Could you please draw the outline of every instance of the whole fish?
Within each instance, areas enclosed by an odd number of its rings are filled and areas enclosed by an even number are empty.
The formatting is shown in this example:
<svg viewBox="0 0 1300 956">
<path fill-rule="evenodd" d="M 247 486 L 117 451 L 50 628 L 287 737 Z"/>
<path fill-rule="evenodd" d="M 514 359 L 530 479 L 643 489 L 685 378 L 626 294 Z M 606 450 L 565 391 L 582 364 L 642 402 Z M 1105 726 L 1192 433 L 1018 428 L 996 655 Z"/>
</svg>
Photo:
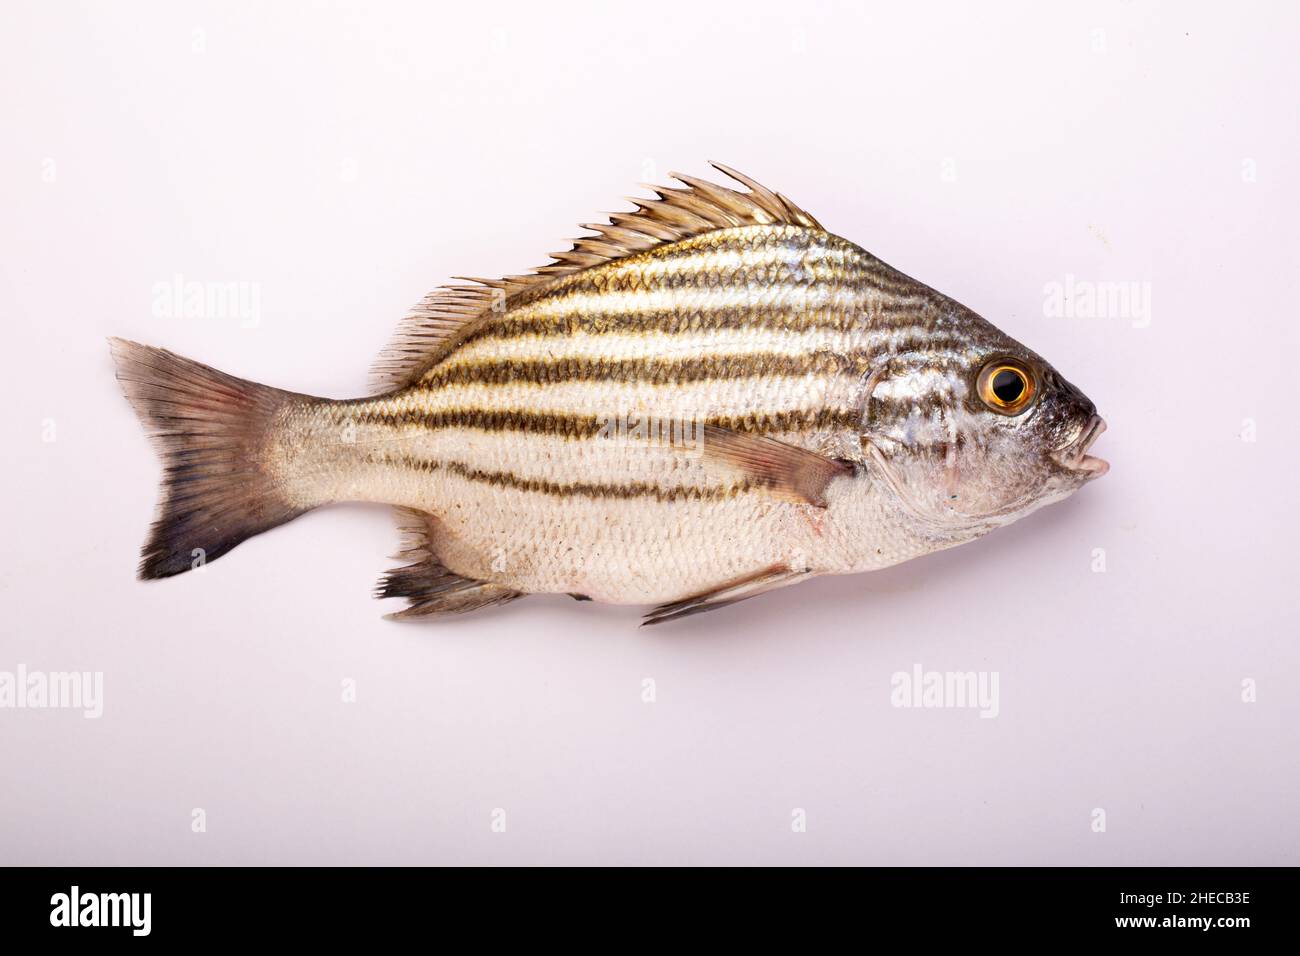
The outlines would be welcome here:
<svg viewBox="0 0 1300 956">
<path fill-rule="evenodd" d="M 1092 402 L 1047 362 L 962 305 L 901 273 L 823 227 L 792 201 L 717 163 L 743 190 L 684 176 L 604 223 L 531 274 L 445 286 L 428 295 L 404 321 L 376 368 L 376 395 L 346 400 L 324 399 L 251 383 L 160 349 L 113 339 L 119 380 L 157 446 L 165 466 L 159 512 L 142 552 L 141 578 L 173 576 L 318 506 L 344 500 L 398 505 L 405 534 L 404 565 L 381 580 L 377 595 L 408 599 L 402 619 L 472 610 L 547 591 L 612 603 L 657 604 L 646 624 L 718 607 L 817 575 L 870 571 L 972 540 L 1070 494 L 1108 468 L 1086 452 L 1105 427 Z"/>
</svg>

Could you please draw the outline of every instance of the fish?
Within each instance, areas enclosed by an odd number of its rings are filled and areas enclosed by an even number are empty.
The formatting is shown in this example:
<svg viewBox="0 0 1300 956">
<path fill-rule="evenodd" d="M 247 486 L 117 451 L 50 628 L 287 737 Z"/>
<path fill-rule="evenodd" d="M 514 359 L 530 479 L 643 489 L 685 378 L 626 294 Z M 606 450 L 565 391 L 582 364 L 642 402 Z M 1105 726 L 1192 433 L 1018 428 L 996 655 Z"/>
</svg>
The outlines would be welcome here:
<svg viewBox="0 0 1300 956">
<path fill-rule="evenodd" d="M 334 400 L 256 384 L 167 351 L 118 338 L 109 340 L 119 382 L 161 457 L 163 472 L 157 515 L 141 552 L 140 579 L 165 578 L 215 560 L 246 540 L 325 504 L 361 501 L 394 505 L 402 537 L 399 565 L 381 578 L 375 595 L 406 601 L 394 620 L 440 619 L 546 592 L 612 604 L 653 605 L 642 623 L 660 625 L 819 576 L 873 571 L 969 542 L 1068 496 L 1109 469 L 1088 451 L 1106 427 L 1092 401 L 1043 359 L 979 315 L 831 232 L 792 200 L 716 162 L 728 186 L 684 174 L 597 224 L 543 266 L 501 279 L 460 278 L 431 292 L 406 316 L 374 366 L 370 395 Z"/>
</svg>

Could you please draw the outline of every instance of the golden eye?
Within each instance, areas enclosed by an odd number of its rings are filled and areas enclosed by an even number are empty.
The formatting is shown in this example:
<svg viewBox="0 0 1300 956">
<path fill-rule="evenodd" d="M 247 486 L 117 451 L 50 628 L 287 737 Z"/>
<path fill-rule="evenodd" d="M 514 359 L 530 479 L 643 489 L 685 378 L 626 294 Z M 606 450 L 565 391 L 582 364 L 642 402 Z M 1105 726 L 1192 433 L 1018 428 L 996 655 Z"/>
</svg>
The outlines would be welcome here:
<svg viewBox="0 0 1300 956">
<path fill-rule="evenodd" d="M 977 389 L 981 400 L 993 411 L 1007 415 L 1019 414 L 1029 406 L 1035 394 L 1034 378 L 1029 370 L 1016 360 L 1002 358 L 987 364 L 981 372 L 977 382 Z"/>
</svg>

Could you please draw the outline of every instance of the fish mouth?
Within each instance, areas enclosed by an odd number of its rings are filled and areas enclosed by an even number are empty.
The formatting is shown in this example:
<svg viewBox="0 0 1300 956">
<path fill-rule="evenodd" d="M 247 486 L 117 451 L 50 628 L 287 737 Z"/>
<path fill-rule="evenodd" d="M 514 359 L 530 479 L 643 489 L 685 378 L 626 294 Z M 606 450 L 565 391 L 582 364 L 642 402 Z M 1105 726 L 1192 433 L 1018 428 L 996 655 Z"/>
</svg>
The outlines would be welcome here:
<svg viewBox="0 0 1300 956">
<path fill-rule="evenodd" d="M 1094 414 L 1085 425 L 1079 438 L 1071 445 L 1054 456 L 1057 462 L 1067 470 L 1084 475 L 1089 479 L 1100 477 L 1108 472 L 1110 466 L 1107 461 L 1087 454 L 1088 450 L 1107 428 L 1106 424 L 1100 415 Z"/>
</svg>

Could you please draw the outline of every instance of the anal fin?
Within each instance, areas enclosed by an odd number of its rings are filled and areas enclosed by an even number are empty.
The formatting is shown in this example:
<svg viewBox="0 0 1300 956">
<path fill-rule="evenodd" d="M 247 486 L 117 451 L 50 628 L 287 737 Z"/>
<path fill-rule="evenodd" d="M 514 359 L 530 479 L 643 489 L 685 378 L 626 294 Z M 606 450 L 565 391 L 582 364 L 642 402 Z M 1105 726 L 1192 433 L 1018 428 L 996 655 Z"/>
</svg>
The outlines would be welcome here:
<svg viewBox="0 0 1300 956">
<path fill-rule="evenodd" d="M 404 547 L 397 557 L 413 562 L 389 572 L 380 580 L 375 593 L 378 598 L 402 597 L 408 600 L 408 608 L 385 616 L 391 620 L 408 620 L 447 614 L 461 613 L 508 602 L 522 596 L 524 592 L 517 591 L 500 584 L 475 580 L 461 576 L 442 565 L 434 550 L 432 538 L 436 519 L 428 513 L 405 508 L 398 508 L 404 539 Z"/>
<path fill-rule="evenodd" d="M 647 614 L 641 626 L 655 625 L 706 611 L 717 609 L 796 582 L 812 573 L 807 570 L 794 570 L 783 564 L 772 566 L 757 573 L 734 581 L 708 592 L 703 592 L 678 601 L 658 606 Z"/>
</svg>

